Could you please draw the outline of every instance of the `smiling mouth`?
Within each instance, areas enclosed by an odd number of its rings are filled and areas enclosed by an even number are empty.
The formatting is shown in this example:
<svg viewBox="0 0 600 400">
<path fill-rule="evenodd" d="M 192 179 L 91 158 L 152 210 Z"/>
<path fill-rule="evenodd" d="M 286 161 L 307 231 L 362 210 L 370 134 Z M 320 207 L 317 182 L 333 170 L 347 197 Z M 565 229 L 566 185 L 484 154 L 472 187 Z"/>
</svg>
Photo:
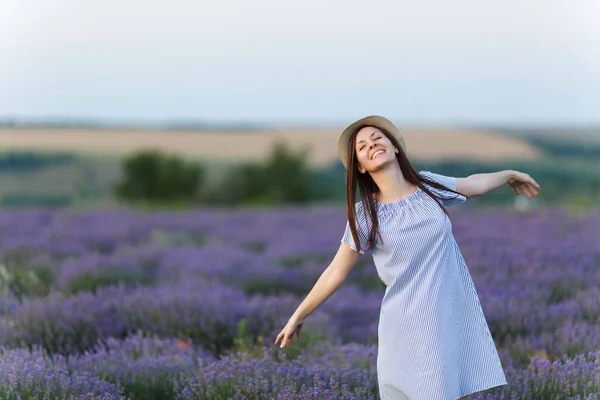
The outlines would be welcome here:
<svg viewBox="0 0 600 400">
<path fill-rule="evenodd" d="M 381 150 L 376 151 L 371 158 L 372 160 L 385 153 L 385 150 L 381 149 Z"/>
</svg>

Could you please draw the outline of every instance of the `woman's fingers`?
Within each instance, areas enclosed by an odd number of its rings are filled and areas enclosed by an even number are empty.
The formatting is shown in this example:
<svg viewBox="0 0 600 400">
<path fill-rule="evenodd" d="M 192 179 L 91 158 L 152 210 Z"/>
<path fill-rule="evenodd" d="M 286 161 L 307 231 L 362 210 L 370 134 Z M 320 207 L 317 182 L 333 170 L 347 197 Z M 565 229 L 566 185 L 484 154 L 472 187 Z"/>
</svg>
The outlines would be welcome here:
<svg viewBox="0 0 600 400">
<path fill-rule="evenodd" d="M 290 337 L 286 332 L 283 337 L 280 348 L 288 347 L 290 343 Z"/>
<path fill-rule="evenodd" d="M 285 331 L 281 331 L 279 335 L 277 337 L 275 341 L 275 345 L 279 344 L 281 342 L 283 348 L 283 344 L 285 341 Z"/>
<path fill-rule="evenodd" d="M 510 186 L 515 195 L 519 195 L 519 190 L 529 198 L 533 197 L 538 195 L 538 191 L 540 187 L 538 183 L 532 178 L 525 174 L 522 179 L 518 179 L 512 180 L 509 183 Z"/>
<path fill-rule="evenodd" d="M 524 186 L 524 190 L 527 190 L 529 197 L 537 196 L 537 192 L 538 193 L 535 187 L 532 183 L 526 183 Z"/>
<path fill-rule="evenodd" d="M 539 194 L 538 193 L 539 186 L 538 185 L 534 183 L 530 183 L 529 185 L 531 192 L 535 195 Z"/>
<path fill-rule="evenodd" d="M 538 183 L 532 178 L 530 178 L 530 182 L 534 187 L 537 190 L 539 190 L 540 187 Z"/>
<path fill-rule="evenodd" d="M 290 346 L 295 335 L 298 342 L 300 339 L 300 333 L 301 327 L 297 327 L 295 331 L 289 333 L 287 329 L 285 329 L 279 333 L 274 343 L 276 345 L 281 344 L 280 348 L 288 347 Z"/>
<path fill-rule="evenodd" d="M 534 185 L 530 183 L 523 183 L 513 186 L 511 186 L 512 191 L 516 194 L 514 195 L 519 195 L 518 189 L 520 189 L 523 194 L 530 198 L 534 196 L 537 196 L 538 193 Z"/>
<path fill-rule="evenodd" d="M 528 197 L 530 198 L 531 197 L 531 193 L 530 193 L 526 184 L 521 184 L 520 187 L 521 191 Z"/>
</svg>

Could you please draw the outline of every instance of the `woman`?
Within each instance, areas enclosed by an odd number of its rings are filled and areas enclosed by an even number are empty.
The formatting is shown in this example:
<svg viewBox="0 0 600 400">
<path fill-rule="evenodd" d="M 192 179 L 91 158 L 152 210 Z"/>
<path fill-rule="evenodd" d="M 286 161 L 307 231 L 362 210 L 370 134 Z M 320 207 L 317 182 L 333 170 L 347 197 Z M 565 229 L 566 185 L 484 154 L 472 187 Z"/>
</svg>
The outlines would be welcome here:
<svg viewBox="0 0 600 400">
<path fill-rule="evenodd" d="M 404 140 L 398 130 L 388 119 L 378 116 L 369 116 L 356 121 L 345 129 L 339 139 L 338 151 L 346 171 L 348 221 L 337 254 L 277 337 L 275 343 L 290 347 L 294 334 L 298 341 L 305 318 L 335 292 L 365 251 L 371 251 L 379 277 L 386 285 L 379 316 L 377 370 L 380 399 L 434 400 L 467 399 L 468 395 L 494 387 L 507 384 L 501 363 L 472 280 L 452 232 L 452 226 L 445 207 L 462 202 L 508 184 L 517 196 L 519 188 L 528 197 L 536 196 L 539 186 L 529 175 L 513 170 L 476 174 L 463 178 L 450 177 L 426 171 L 416 172 L 407 158 Z M 362 200 L 356 203 L 355 194 L 358 186 Z"/>
</svg>

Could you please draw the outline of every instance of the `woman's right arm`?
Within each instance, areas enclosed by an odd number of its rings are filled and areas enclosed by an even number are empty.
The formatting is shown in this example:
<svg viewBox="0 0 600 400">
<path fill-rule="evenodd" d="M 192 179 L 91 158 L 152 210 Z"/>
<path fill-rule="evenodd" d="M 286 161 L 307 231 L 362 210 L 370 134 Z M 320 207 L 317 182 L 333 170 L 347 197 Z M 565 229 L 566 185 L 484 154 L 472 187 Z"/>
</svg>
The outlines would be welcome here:
<svg viewBox="0 0 600 400">
<path fill-rule="evenodd" d="M 291 345 L 292 339 L 295 333 L 298 341 L 300 336 L 300 330 L 305 319 L 318 307 L 337 290 L 360 258 L 360 253 L 352 249 L 348 244 L 344 242 L 340 246 L 335 256 L 330 264 L 321 275 L 307 296 L 290 318 L 287 324 L 278 335 L 275 341 L 275 345 L 281 343 L 281 348 L 286 347 Z"/>
<path fill-rule="evenodd" d="M 354 250 L 346 243 L 341 243 L 339 248 L 330 265 L 326 268 L 304 300 L 298 307 L 293 316 L 302 321 L 308 316 L 317 308 L 339 288 L 360 258 L 361 254 Z"/>
</svg>

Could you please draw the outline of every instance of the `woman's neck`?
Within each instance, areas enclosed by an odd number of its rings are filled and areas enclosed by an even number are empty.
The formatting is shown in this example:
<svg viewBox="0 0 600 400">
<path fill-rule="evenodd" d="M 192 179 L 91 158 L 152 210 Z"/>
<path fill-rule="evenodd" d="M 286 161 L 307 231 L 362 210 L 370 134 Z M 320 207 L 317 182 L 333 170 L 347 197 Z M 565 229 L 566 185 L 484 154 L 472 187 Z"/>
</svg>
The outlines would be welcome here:
<svg viewBox="0 0 600 400">
<path fill-rule="evenodd" d="M 413 193 L 417 190 L 417 186 L 407 181 L 404 177 L 398 165 L 394 167 L 389 167 L 376 172 L 371 173 L 371 176 L 380 191 L 376 195 L 375 199 L 380 202 L 385 203 L 393 202 L 401 200 Z"/>
</svg>

